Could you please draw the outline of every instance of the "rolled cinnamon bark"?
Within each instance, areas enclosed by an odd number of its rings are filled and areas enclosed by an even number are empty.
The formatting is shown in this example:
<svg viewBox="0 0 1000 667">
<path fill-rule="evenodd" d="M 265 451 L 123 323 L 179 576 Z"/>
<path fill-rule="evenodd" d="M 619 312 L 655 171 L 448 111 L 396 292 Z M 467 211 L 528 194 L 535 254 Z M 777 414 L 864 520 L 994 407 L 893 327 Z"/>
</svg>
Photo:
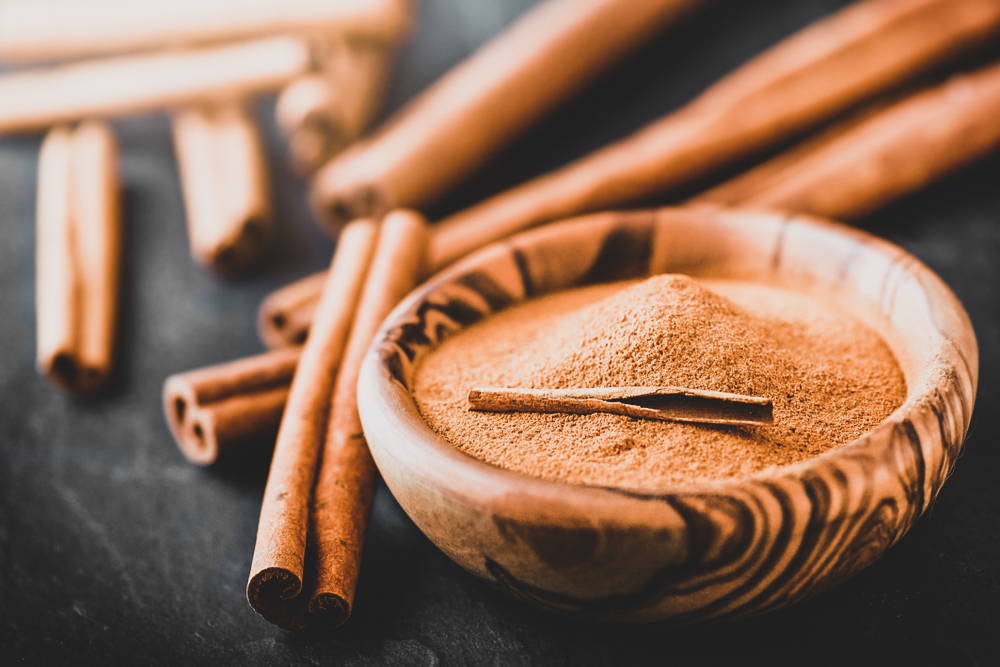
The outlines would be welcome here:
<svg viewBox="0 0 1000 667">
<path fill-rule="evenodd" d="M 402 298 L 415 287 L 423 272 L 427 232 L 422 216 L 409 211 L 393 211 L 383 221 L 378 244 L 333 392 L 331 410 L 315 491 L 311 524 L 315 541 L 316 578 L 309 600 L 309 611 L 317 623 L 327 627 L 338 627 L 350 617 L 359 571 L 364 538 L 373 498 L 376 478 L 375 465 L 368 450 L 358 412 L 356 390 L 361 365 L 366 351 L 382 321 Z"/>
<path fill-rule="evenodd" d="M 548 0 L 530 11 L 514 25 L 450 71 L 386 123 L 375 135 L 341 154 L 317 173 L 312 197 L 332 227 L 355 217 L 380 213 L 399 206 L 421 206 L 445 191 L 542 114 L 576 91 L 588 79 L 700 0 Z"/>
<path fill-rule="evenodd" d="M 291 382 L 300 354 L 300 348 L 291 347 L 171 376 L 165 381 L 163 390 L 164 412 L 172 434 L 182 452 L 191 462 L 201 465 L 213 464 L 244 443 L 276 434 Z"/>
<path fill-rule="evenodd" d="M 440 267 L 486 243 L 552 219 L 625 204 L 673 189 L 722 165 L 786 138 L 881 90 L 897 84 L 936 63 L 966 49 L 1000 30 L 1000 4 L 995 0 L 868 0 L 855 4 L 783 41 L 721 80 L 683 108 L 625 138 L 564 167 L 499 194 L 442 221 L 429 250 L 431 266 Z M 317 193 L 327 205 L 334 201 L 332 183 L 317 183 Z M 350 182 L 349 178 L 331 171 L 330 175 Z"/>
<path fill-rule="evenodd" d="M 376 40 L 391 41 L 407 29 L 409 22 L 409 0 L 292 0 L 247 2 L 243 0 L 176 0 L 168 4 L 122 0 L 91 0 L 85 3 L 74 0 L 11 0 L 0 4 L 0 61 L 30 61 L 62 59 L 106 53 L 231 40 L 291 32 L 332 31 L 361 35 Z"/>
<path fill-rule="evenodd" d="M 117 151 L 113 135 L 106 125 L 90 122 L 73 129 L 62 127 L 54 129 L 44 140 L 39 160 L 36 261 L 37 281 L 37 364 L 40 372 L 55 384 L 72 391 L 86 392 L 96 390 L 106 382 L 112 365 L 112 351 L 117 311 L 121 233 L 118 194 Z"/>
<path fill-rule="evenodd" d="M 290 157 L 295 168 L 304 174 L 313 172 L 361 134 L 368 126 L 378 109 L 387 81 L 390 61 L 395 50 L 394 44 L 369 40 L 340 38 L 331 40 L 327 55 L 317 69 L 292 81 L 279 94 L 276 109 L 277 122 L 288 137 Z"/>
<path fill-rule="evenodd" d="M 124 115 L 208 100 L 226 100 L 276 88 L 309 69 L 311 56 L 309 45 L 305 40 L 288 37 L 276 37 L 216 47 L 124 56 L 15 72 L 0 76 L 0 133 L 33 130 L 83 117 Z"/>
<path fill-rule="evenodd" d="M 919 189 L 958 167 L 980 157 L 1000 146 L 1000 64 L 995 64 L 912 95 L 892 105 L 832 131 L 700 195 L 693 200 L 806 213 L 842 219 L 858 218 L 909 192 Z"/>
<path fill-rule="evenodd" d="M 237 101 L 189 108 L 175 114 L 173 122 L 174 143 L 187 212 L 188 232 L 192 255 L 199 263 L 225 275 L 232 275 L 245 271 L 258 259 L 273 232 L 266 159 L 257 129 L 245 106 Z"/>
<path fill-rule="evenodd" d="M 326 272 L 318 272 L 296 281 L 274 291 L 263 300 L 258 310 L 258 330 L 260 338 L 266 347 L 273 349 L 293 345 L 302 345 L 305 341 L 326 276 Z"/>
<path fill-rule="evenodd" d="M 340 236 L 314 319 L 312 333 L 304 345 L 279 430 L 263 500 L 247 595 L 250 605 L 268 621 L 287 628 L 304 628 L 306 614 L 305 604 L 300 596 L 304 580 L 309 509 L 318 456 L 326 433 L 334 381 L 354 318 L 355 311 L 376 242 L 378 227 L 374 220 L 358 220 L 346 226 Z"/>
</svg>

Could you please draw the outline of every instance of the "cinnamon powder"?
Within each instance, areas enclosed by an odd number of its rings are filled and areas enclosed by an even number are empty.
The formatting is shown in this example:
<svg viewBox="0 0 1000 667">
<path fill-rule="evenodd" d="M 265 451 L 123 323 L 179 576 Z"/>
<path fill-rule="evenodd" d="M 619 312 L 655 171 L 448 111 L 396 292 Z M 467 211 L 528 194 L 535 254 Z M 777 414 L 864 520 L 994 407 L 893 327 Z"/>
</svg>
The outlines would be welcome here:
<svg viewBox="0 0 1000 667">
<path fill-rule="evenodd" d="M 905 380 L 890 350 L 876 333 L 849 314 L 812 296 L 760 284 L 734 281 L 697 281 L 682 275 L 661 275 L 639 282 L 600 285 L 560 292 L 521 304 L 462 331 L 428 355 L 417 370 L 414 393 L 419 410 L 430 427 L 463 452 L 497 466 L 552 480 L 653 491 L 672 483 L 746 476 L 765 469 L 809 458 L 854 439 L 877 425 L 905 400 Z M 466 400 L 470 387 L 485 386 L 544 388 L 673 385 L 767 397 L 773 400 L 775 423 L 767 426 L 725 427 L 652 421 L 607 414 L 490 413 L 469 411 Z"/>
</svg>

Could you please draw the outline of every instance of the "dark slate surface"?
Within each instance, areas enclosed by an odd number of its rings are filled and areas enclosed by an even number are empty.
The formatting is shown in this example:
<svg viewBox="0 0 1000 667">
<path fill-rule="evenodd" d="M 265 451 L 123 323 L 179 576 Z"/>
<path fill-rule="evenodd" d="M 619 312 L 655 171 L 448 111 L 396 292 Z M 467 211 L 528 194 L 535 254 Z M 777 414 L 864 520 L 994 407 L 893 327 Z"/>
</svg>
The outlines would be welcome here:
<svg viewBox="0 0 1000 667">
<path fill-rule="evenodd" d="M 126 226 L 124 300 L 116 383 L 105 397 L 84 401 L 67 398 L 41 381 L 33 372 L 33 208 L 37 136 L 0 139 L 0 388 L 0 645 L 6 659 L 34 664 L 117 662 L 160 664 L 595 664 L 756 661 L 837 663 L 899 658 L 915 663 L 996 664 L 1000 592 L 1000 417 L 996 410 L 1000 372 L 1000 267 L 1000 158 L 990 159 L 875 217 L 864 224 L 914 252 L 942 275 L 967 305 L 983 348 L 979 402 L 965 457 L 929 515 L 881 561 L 845 585 L 789 610 L 742 623 L 679 630 L 664 626 L 616 627 L 583 625 L 536 613 L 493 592 L 458 569 L 426 541 L 382 488 L 376 503 L 355 616 L 348 626 L 327 637 L 296 637 L 275 629 L 250 612 L 243 597 L 266 466 L 265 458 L 228 470 L 201 470 L 184 462 L 163 426 L 159 403 L 160 383 L 169 373 L 259 350 L 252 325 L 255 306 L 267 290 L 325 264 L 331 245 L 310 223 L 301 183 L 280 168 L 274 178 L 283 237 L 260 276 L 241 282 L 219 282 L 189 261 L 167 123 L 163 117 L 146 117 L 117 124 L 123 147 Z M 466 184 L 440 210 L 454 207 L 575 156 L 679 104 L 740 61 L 843 2 L 836 0 L 722 0 L 600 80 Z M 388 105 L 396 107 L 516 15 L 529 1 L 424 0 L 420 31 L 403 56 Z M 274 164 L 283 164 L 280 145 L 270 125 L 270 102 L 261 103 Z"/>
</svg>

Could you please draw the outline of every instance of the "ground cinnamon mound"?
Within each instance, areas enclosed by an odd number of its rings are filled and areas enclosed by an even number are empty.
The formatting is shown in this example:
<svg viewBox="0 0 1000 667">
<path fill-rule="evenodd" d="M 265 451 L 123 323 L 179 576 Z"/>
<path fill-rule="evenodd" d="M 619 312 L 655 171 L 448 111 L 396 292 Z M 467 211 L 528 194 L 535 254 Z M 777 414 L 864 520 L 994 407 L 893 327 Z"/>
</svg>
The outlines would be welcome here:
<svg viewBox="0 0 1000 667">
<path fill-rule="evenodd" d="M 893 354 L 877 334 L 854 317 L 815 297 L 761 284 L 732 281 L 697 281 L 682 275 L 660 275 L 640 282 L 608 284 L 571 290 L 529 301 L 473 326 L 445 342 L 422 362 L 416 374 L 415 399 L 427 424 L 461 451 L 498 466 L 549 479 L 652 491 L 671 483 L 738 477 L 812 457 L 851 440 L 877 425 L 904 401 L 906 384 Z M 474 412 L 467 409 L 467 390 L 483 385 L 540 388 L 671 385 L 762 396 L 773 400 L 775 423 L 769 426 L 727 427 L 660 422 L 605 414 L 582 415 Z"/>
</svg>

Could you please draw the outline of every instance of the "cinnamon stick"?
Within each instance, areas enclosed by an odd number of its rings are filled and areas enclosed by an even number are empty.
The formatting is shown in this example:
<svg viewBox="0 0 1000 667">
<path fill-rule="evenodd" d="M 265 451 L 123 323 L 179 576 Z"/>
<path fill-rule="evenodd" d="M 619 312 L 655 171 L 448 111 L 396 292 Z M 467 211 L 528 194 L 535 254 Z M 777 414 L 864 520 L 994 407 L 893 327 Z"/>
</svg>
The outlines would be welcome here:
<svg viewBox="0 0 1000 667">
<path fill-rule="evenodd" d="M 278 434 L 263 501 L 247 596 L 252 607 L 270 621 L 284 627 L 303 627 L 306 607 L 298 598 L 303 586 L 309 508 L 317 461 L 326 432 L 334 381 L 355 315 L 355 311 L 376 242 L 377 226 L 373 220 L 358 220 L 346 226 L 340 236 L 316 312 L 312 335 L 306 341 L 293 380 Z"/>
<path fill-rule="evenodd" d="M 295 376 L 267 486 L 247 593 L 251 607 L 271 622 L 290 629 L 302 629 L 309 625 L 335 626 L 345 621 L 351 609 L 360 563 L 360 553 L 374 488 L 375 474 L 357 415 L 355 388 L 361 360 L 380 322 L 399 299 L 414 286 L 421 272 L 426 227 L 418 215 L 403 211 L 387 215 L 378 234 L 378 241 L 343 356 L 315 353 L 341 346 L 346 334 L 344 326 L 331 327 L 326 321 L 327 301 L 335 299 L 337 290 L 331 276 L 326 285 L 314 325 Z M 293 462 L 281 449 L 294 431 L 299 454 Z M 310 502 L 316 456 L 322 446 L 322 461 L 315 483 L 315 493 Z M 343 231 L 344 235 L 361 224 L 352 222 Z M 316 400 L 295 404 L 300 396 Z M 374 237 L 373 227 L 368 222 L 369 238 Z M 307 533 L 310 547 L 306 554 Z"/>
<path fill-rule="evenodd" d="M 175 114 L 173 122 L 174 143 L 187 212 L 188 232 L 192 255 L 199 263 L 225 275 L 232 275 L 245 271 L 259 258 L 273 232 L 266 159 L 257 129 L 245 106 L 237 102 L 188 108 Z"/>
<path fill-rule="evenodd" d="M 168 4 L 123 0 L 91 0 L 85 3 L 74 0 L 9 0 L 0 4 L 0 61 L 20 61 L 55 60 L 117 52 L 242 39 L 291 32 L 341 32 L 383 41 L 395 40 L 409 25 L 409 0 L 279 0 L 247 2 L 243 0 L 176 0 Z"/>
<path fill-rule="evenodd" d="M 300 355 L 300 348 L 289 347 L 229 362 L 170 376 L 164 383 L 163 394 L 164 411 L 169 428 L 182 453 L 192 462 L 201 465 L 213 464 L 249 441 L 275 436 L 286 401 L 290 383 Z"/>
<path fill-rule="evenodd" d="M 326 276 L 326 272 L 318 272 L 296 281 L 274 291 L 263 300 L 258 310 L 258 333 L 264 345 L 272 349 L 292 345 L 300 345 L 305 342 L 308 331 Z"/>
<path fill-rule="evenodd" d="M 375 489 L 376 470 L 365 440 L 357 406 L 357 383 L 364 356 L 381 323 L 397 303 L 416 286 L 422 274 L 427 235 L 425 222 L 418 214 L 408 211 L 394 211 L 385 217 L 377 249 L 333 392 L 330 419 L 316 485 L 311 524 L 315 538 L 316 579 L 309 601 L 309 610 L 317 622 L 329 627 L 337 627 L 348 620 L 353 606 L 365 533 Z"/>
<path fill-rule="evenodd" d="M 669 191 L 736 159 L 786 138 L 981 41 L 1000 30 L 1000 4 L 994 0 L 867 0 L 855 4 L 781 42 L 716 83 L 688 105 L 632 134 L 560 169 L 499 194 L 442 221 L 429 250 L 431 266 L 441 267 L 475 248 L 518 231 L 557 218 L 624 204 Z M 328 183 L 317 183 L 317 192 L 328 205 L 335 191 Z M 351 182 L 344 173 L 329 172 L 346 182 Z"/>
<path fill-rule="evenodd" d="M 496 412 L 527 412 L 581 414 L 606 413 L 653 420 L 722 425 L 756 425 L 773 423 L 773 405 L 768 398 L 680 387 L 618 387 L 543 389 L 483 387 L 470 389 L 468 396 L 469 408 L 473 410 Z"/>
<path fill-rule="evenodd" d="M 331 39 L 327 54 L 317 69 L 294 80 L 283 89 L 278 98 L 276 108 L 277 123 L 287 135 L 293 167 L 304 173 L 313 172 L 361 134 L 367 127 L 376 113 L 388 79 L 389 64 L 395 46 L 391 44 L 367 40 Z"/>
<path fill-rule="evenodd" d="M 579 89 L 585 81 L 690 8 L 700 0 L 546 0 L 443 77 L 399 112 L 369 139 L 338 155 L 318 172 L 313 187 L 314 201 L 332 227 L 360 215 L 378 214 L 395 207 L 423 205 L 448 189 L 541 115 Z"/>
<path fill-rule="evenodd" d="M 90 122 L 73 129 L 62 127 L 52 130 L 43 141 L 39 162 L 36 260 L 37 282 L 37 364 L 40 372 L 54 383 L 68 390 L 84 392 L 96 390 L 107 381 L 112 364 L 112 352 L 117 311 L 121 232 L 118 196 L 117 151 L 113 135 L 106 125 Z"/>
<path fill-rule="evenodd" d="M 712 189 L 693 199 L 697 202 L 712 202 L 808 213 L 840 219 L 858 218 L 898 197 L 919 188 L 1000 146 L 1000 64 L 993 64 L 912 95 L 892 105 L 853 121 Z"/>
<path fill-rule="evenodd" d="M 279 87 L 310 68 L 310 50 L 307 41 L 288 37 L 275 37 L 215 47 L 115 57 L 21 71 L 0 75 L 0 133 L 33 130 L 83 117 L 124 115 L 198 102 L 236 98 Z"/>
</svg>

